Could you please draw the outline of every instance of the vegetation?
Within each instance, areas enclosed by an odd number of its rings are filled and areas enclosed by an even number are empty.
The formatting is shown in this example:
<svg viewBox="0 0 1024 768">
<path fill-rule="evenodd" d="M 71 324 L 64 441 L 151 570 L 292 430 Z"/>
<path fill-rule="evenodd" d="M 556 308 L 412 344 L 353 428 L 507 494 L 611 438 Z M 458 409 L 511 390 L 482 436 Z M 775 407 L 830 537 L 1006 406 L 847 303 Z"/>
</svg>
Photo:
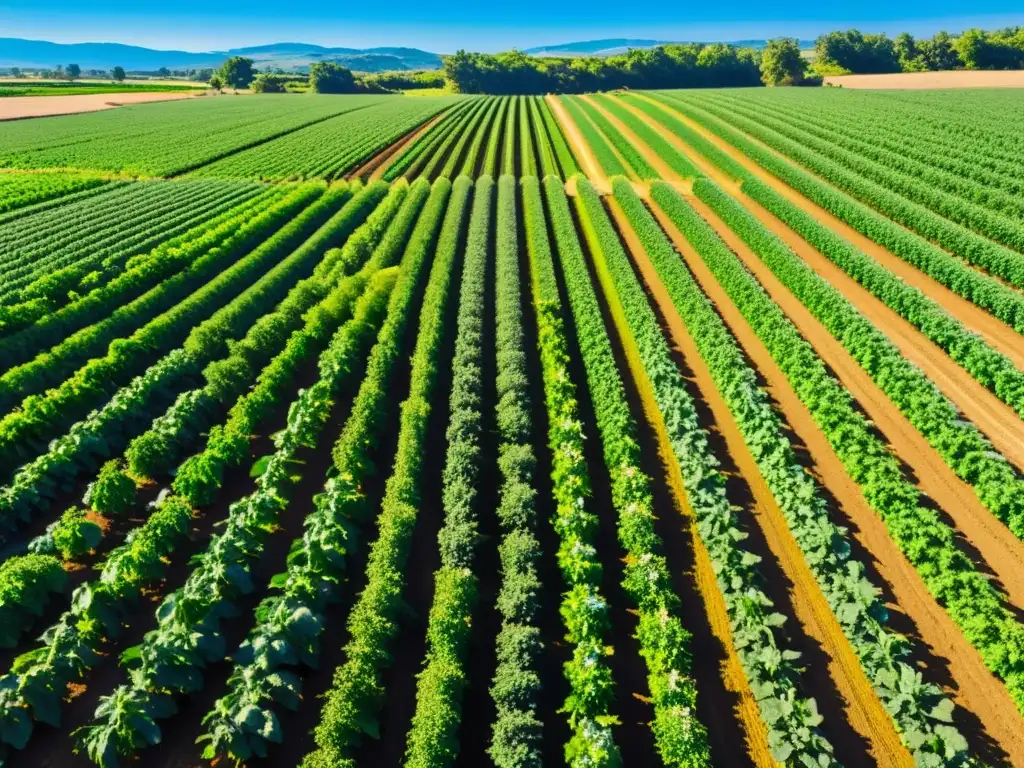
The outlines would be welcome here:
<svg viewBox="0 0 1024 768">
<path fill-rule="evenodd" d="M 402 97 L 382 92 L 439 75 L 382 75 L 373 86 L 326 66 L 315 75 L 379 94 L 223 96 L 0 126 L 0 648 L 0 763 L 62 765 L 85 759 L 106 768 L 130 762 L 355 765 L 634 766 L 906 764 L 959 767 L 1024 762 L 1016 728 L 1024 710 L 1024 631 L 1017 559 L 1024 535 L 1024 271 L 1023 147 L 1016 96 L 995 90 L 877 93 L 845 89 L 765 88 Z M 719 76 L 795 85 L 808 79 L 795 41 L 780 39 L 754 55 L 720 46 L 672 46 L 602 60 L 453 56 L 481 89 L 540 90 Z M 837 58 L 846 47 L 881 61 L 886 40 L 843 34 L 827 43 Z M 936 39 L 893 41 L 900 68 L 935 54 Z M 296 86 L 296 75 L 253 73 L 252 90 Z"/>
</svg>

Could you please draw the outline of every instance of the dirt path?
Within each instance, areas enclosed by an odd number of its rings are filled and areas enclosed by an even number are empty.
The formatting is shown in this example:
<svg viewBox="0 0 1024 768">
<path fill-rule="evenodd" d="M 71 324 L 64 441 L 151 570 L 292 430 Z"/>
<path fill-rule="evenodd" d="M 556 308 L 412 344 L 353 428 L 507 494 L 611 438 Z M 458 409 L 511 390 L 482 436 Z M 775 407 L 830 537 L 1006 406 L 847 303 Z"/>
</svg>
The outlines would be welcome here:
<svg viewBox="0 0 1024 768">
<path fill-rule="evenodd" d="M 844 386 L 851 392 L 873 422 L 886 436 L 895 452 L 913 469 L 922 490 L 939 504 L 997 577 L 1015 605 L 1024 608 L 1024 545 L 980 503 L 972 487 L 957 477 L 945 462 L 841 344 L 771 272 L 751 250 L 700 200 L 691 197 L 690 203 L 748 268 Z"/>
<path fill-rule="evenodd" d="M 882 706 L 806 562 L 773 495 L 765 482 L 745 441 L 697 348 L 620 206 L 614 199 L 609 199 L 609 208 L 645 282 L 656 298 L 659 308 L 669 327 L 673 344 L 681 351 L 694 376 L 695 382 L 711 409 L 717 426 L 739 470 L 754 494 L 753 512 L 770 548 L 792 585 L 792 601 L 797 619 L 810 637 L 820 645 L 829 659 L 828 673 L 847 706 L 846 714 L 854 728 L 869 745 L 875 764 L 890 766 L 913 766 L 913 760 L 901 743 L 891 719 Z"/>
<path fill-rule="evenodd" d="M 614 318 L 630 369 L 649 424 L 656 434 L 661 460 L 664 465 L 665 475 L 674 497 L 675 505 L 684 517 L 694 544 L 694 576 L 703 601 L 709 624 L 727 654 L 720 671 L 727 690 L 735 694 L 739 701 L 735 713 L 743 725 L 747 740 L 747 754 L 756 766 L 767 768 L 777 766 L 768 749 L 766 729 L 731 640 L 730 622 L 725 604 L 718 586 L 709 555 L 696 529 L 696 517 L 688 500 L 678 463 L 674 456 L 662 415 L 639 357 L 639 353 L 626 326 L 617 301 L 609 300 L 609 308 Z"/>
<path fill-rule="evenodd" d="M 767 389 L 796 435 L 806 447 L 814 464 L 812 473 L 837 502 L 840 511 L 849 522 L 857 543 L 869 553 L 871 561 L 896 603 L 914 625 L 907 634 L 917 634 L 931 658 L 926 662 L 931 680 L 942 683 L 960 708 L 964 721 L 957 722 L 978 752 L 991 754 L 993 760 L 1008 758 L 1014 764 L 1024 765 L 1024 731 L 1019 727 L 1020 717 L 1003 684 L 986 669 L 981 658 L 943 608 L 932 597 L 917 572 L 897 548 L 882 521 L 866 503 L 856 483 L 847 474 L 825 436 L 755 333 L 678 229 L 656 205 L 651 208 L 673 244 L 765 380 Z M 652 289 L 661 283 L 656 280 L 650 282 Z M 985 746 L 986 739 L 994 740 L 994 745 Z M 661 299 L 670 307 L 669 298 Z"/>
<path fill-rule="evenodd" d="M 1007 71 L 951 71 L 931 72 L 845 75 L 824 77 L 824 82 L 829 85 L 853 89 L 902 90 L 946 89 L 955 88 L 997 88 L 1024 87 L 1024 70 L 1011 70 Z"/>
<path fill-rule="evenodd" d="M 206 91 L 198 90 L 197 94 L 181 91 L 173 92 L 125 93 L 90 94 L 63 96 L 21 96 L 0 98 L 0 121 L 28 118 L 65 115 L 106 110 L 126 105 L 186 99 L 204 95 Z"/>
<path fill-rule="evenodd" d="M 582 135 L 578 127 L 559 100 L 557 96 L 550 94 L 545 97 L 555 117 L 561 125 L 564 135 L 579 163 L 584 174 L 601 194 L 609 194 L 611 190 L 610 184 L 592 150 Z"/>
<path fill-rule="evenodd" d="M 963 415 L 977 426 L 1003 455 L 1019 467 L 1024 469 L 1024 424 L 1015 411 L 974 379 L 966 370 L 949 358 L 941 347 L 931 341 L 913 325 L 887 306 L 767 210 L 741 193 L 741 186 L 719 173 L 716 183 L 729 189 L 736 199 L 770 231 L 785 242 L 809 266 L 855 304 L 860 312 L 880 329 L 896 346 L 903 356 L 919 367 L 957 407 Z M 654 165 L 657 155 L 632 132 L 625 134 L 663 177 L 667 171 L 670 180 L 678 180 L 678 176 L 666 167 Z"/>
<path fill-rule="evenodd" d="M 444 110 L 425 123 L 370 158 L 364 164 L 345 176 L 345 179 L 362 178 L 369 174 L 368 183 L 380 180 L 405 149 L 410 146 L 429 130 L 446 114 L 448 110 Z"/>
<path fill-rule="evenodd" d="M 754 176 L 788 201 L 813 217 L 841 237 L 935 301 L 970 329 L 978 333 L 994 348 L 1011 359 L 1018 368 L 1024 369 L 1024 344 L 1020 335 L 1010 327 L 981 308 L 957 294 L 904 260 L 893 254 L 787 185 L 730 144 L 711 133 L 681 113 L 655 100 L 644 97 L 648 102 L 683 122 L 732 158 Z M 676 135 L 628 102 L 620 99 L 621 103 L 649 125 L 674 146 L 684 153 L 704 174 L 735 195 L 741 190 L 740 186 L 697 153 Z"/>
</svg>

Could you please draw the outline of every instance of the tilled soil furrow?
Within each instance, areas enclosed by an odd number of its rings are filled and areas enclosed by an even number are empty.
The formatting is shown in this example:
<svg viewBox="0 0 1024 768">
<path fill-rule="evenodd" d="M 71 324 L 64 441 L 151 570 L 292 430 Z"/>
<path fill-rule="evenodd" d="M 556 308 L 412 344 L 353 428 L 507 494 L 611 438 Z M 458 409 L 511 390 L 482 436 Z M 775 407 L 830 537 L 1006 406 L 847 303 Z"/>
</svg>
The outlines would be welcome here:
<svg viewBox="0 0 1024 768">
<path fill-rule="evenodd" d="M 965 712 L 966 721 L 957 723 L 971 740 L 973 749 L 995 761 L 1008 760 L 1016 765 L 1024 762 L 1024 735 L 1019 726 L 1019 715 L 1003 684 L 986 669 L 981 658 L 946 612 L 933 598 L 918 574 L 893 542 L 883 522 L 866 503 L 857 485 L 847 474 L 824 434 L 794 391 L 766 348 L 682 234 L 657 206 L 652 206 L 652 211 L 704 291 L 715 304 L 721 316 L 767 383 L 767 389 L 796 435 L 806 446 L 814 465 L 815 478 L 838 500 L 857 540 L 873 557 L 877 572 L 884 579 L 896 602 L 916 628 L 920 640 L 929 652 L 925 667 L 944 667 L 952 679 L 946 691 Z M 934 669 L 929 676 L 938 682 L 943 676 L 943 669 Z"/>
</svg>

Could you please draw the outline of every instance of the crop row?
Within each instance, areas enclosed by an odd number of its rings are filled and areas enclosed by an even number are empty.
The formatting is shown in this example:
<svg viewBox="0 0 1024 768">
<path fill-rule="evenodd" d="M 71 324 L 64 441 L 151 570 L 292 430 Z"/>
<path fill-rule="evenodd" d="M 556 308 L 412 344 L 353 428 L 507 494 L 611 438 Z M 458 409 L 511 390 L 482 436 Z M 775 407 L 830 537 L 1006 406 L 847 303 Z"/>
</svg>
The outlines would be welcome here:
<svg viewBox="0 0 1024 768">
<path fill-rule="evenodd" d="M 103 354 L 112 339 L 128 335 L 168 310 L 246 254 L 319 197 L 325 190 L 317 187 L 296 188 L 283 197 L 273 196 L 262 201 L 267 205 L 259 212 L 245 205 L 240 211 L 236 209 L 211 229 L 195 231 L 195 239 L 182 239 L 167 247 L 160 246 L 144 258 L 137 259 L 118 277 L 0 341 L 0 364 L 8 368 L 0 378 L 0 410 L 7 411 L 28 396 L 59 384 L 92 357 Z"/>
<path fill-rule="evenodd" d="M 537 535 L 536 462 L 525 341 L 519 252 L 516 178 L 504 174 L 499 180 L 495 268 L 495 311 L 497 378 L 496 419 L 499 436 L 498 463 L 501 476 L 497 514 L 501 536 L 498 550 L 501 567 L 501 582 L 495 603 L 502 622 L 495 639 L 496 669 L 489 693 L 496 707 L 488 754 L 498 768 L 540 767 L 542 726 L 537 710 L 542 683 L 537 663 L 543 647 L 538 617 L 542 588 L 538 567 L 542 551 Z M 538 213 L 539 192 L 534 184 L 534 196 L 522 213 L 528 242 L 536 238 L 544 226 L 542 209 Z"/>
<path fill-rule="evenodd" d="M 761 559 L 744 547 L 741 523 L 725 493 L 725 481 L 699 423 L 694 402 L 688 394 L 658 324 L 594 189 L 585 181 L 578 184 L 580 216 L 599 276 L 612 303 L 619 322 L 634 341 L 638 362 L 663 419 L 688 500 L 697 520 L 697 531 L 708 552 L 731 623 L 731 638 L 768 731 L 768 743 L 774 758 L 782 764 L 812 760 L 818 764 L 834 763 L 831 745 L 815 727 L 822 721 L 814 700 L 801 696 L 799 653 L 786 649 L 784 636 L 779 629 L 786 617 L 772 610 L 772 603 L 762 589 L 762 578 L 755 565 Z M 696 741 L 678 755 L 684 759 L 703 750 L 701 741 Z M 617 409 L 609 411 L 607 419 L 622 418 Z M 667 586 L 667 574 L 661 573 L 658 580 Z M 608 351 L 606 368 L 614 364 Z"/>
<path fill-rule="evenodd" d="M 433 116 L 453 102 L 452 98 L 429 98 L 407 99 L 396 98 L 366 108 L 347 112 L 199 168 L 191 176 L 222 178 L 246 178 L 276 180 L 321 178 L 331 180 L 339 177 Z"/>
<path fill-rule="evenodd" d="M 865 576 L 865 564 L 853 556 L 847 530 L 832 523 L 830 511 L 817 485 L 798 462 L 781 421 L 764 392 L 758 386 L 756 373 L 746 360 L 738 344 L 669 243 L 658 224 L 628 183 L 620 178 L 614 182 L 615 198 L 623 209 L 695 343 L 781 511 L 809 567 L 881 701 L 892 716 L 904 742 L 919 761 L 925 763 L 936 755 L 947 761 L 960 761 L 965 757 L 966 740 L 951 724 L 952 703 L 935 684 L 922 681 L 911 663 L 910 641 L 887 628 L 887 611 L 879 596 L 881 591 Z M 629 289 L 638 304 L 642 295 L 624 254 L 612 247 L 616 260 L 607 259 L 621 295 Z"/>
<path fill-rule="evenodd" d="M 386 694 L 380 674 L 391 660 L 388 651 L 398 630 L 397 617 L 402 608 L 403 574 L 413 529 L 421 501 L 421 484 L 428 426 L 437 382 L 443 363 L 440 352 L 446 332 L 445 319 L 451 286 L 459 267 L 459 247 L 473 184 L 461 177 L 454 184 L 451 198 L 438 241 L 420 314 L 408 396 L 402 404 L 396 457 L 377 519 L 378 536 L 370 548 L 366 584 L 349 615 L 345 661 L 335 671 L 319 723 L 314 734 L 317 748 L 303 760 L 304 767 L 349 765 L 352 751 L 365 736 L 378 734 L 377 717 Z M 334 446 L 335 465 L 363 475 L 370 460 L 356 440 Z M 398 342 L 391 342 L 392 355 L 401 354 Z M 386 398 L 386 392 L 381 388 L 379 398 Z M 337 489 L 347 495 L 344 484 Z"/>
<path fill-rule="evenodd" d="M 859 485 L 869 506 L 882 518 L 894 542 L 918 571 L 927 587 L 981 654 L 986 666 L 1005 682 L 1019 710 L 1024 711 L 1024 659 L 1018 651 L 1024 646 L 1024 629 L 1004 605 L 1002 596 L 959 546 L 957 533 L 942 521 L 936 511 L 924 505 L 919 492 L 903 475 L 898 461 L 876 435 L 863 415 L 856 410 L 850 394 L 829 373 L 824 363 L 738 259 L 675 190 L 661 181 L 652 185 L 652 197 L 687 238 L 767 348 L 822 431 L 852 479 Z"/>
<path fill-rule="evenodd" d="M 471 108 L 475 106 L 475 100 L 467 99 L 458 103 L 450 109 L 426 131 L 413 142 L 406 146 L 396 160 L 382 177 L 387 181 L 392 181 L 404 175 L 409 176 L 414 175 L 413 169 L 421 167 L 432 155 L 437 146 L 442 142 L 452 127 L 460 122 Z"/>
<path fill-rule="evenodd" d="M 569 360 L 564 336 L 540 341 L 548 424 L 548 442 L 552 457 L 552 481 L 556 511 L 552 523 L 560 540 L 557 560 L 566 586 L 560 610 L 573 656 L 563 666 L 569 685 L 569 696 L 560 711 L 567 713 L 572 735 L 565 748 L 565 762 L 574 768 L 621 765 L 621 756 L 611 727 L 619 722 L 612 712 L 614 685 L 609 658 L 614 650 L 604 642 L 610 629 L 609 605 L 600 591 L 603 569 L 595 544 L 600 520 L 589 507 L 592 492 L 590 474 L 583 448 L 586 436 L 579 411 L 577 387 L 568 370 Z M 556 250 L 564 272 L 573 314 L 579 320 L 581 294 L 573 288 L 579 286 L 580 275 L 575 268 L 583 261 L 568 203 L 557 177 L 548 177 L 544 185 Z M 529 245 L 540 248 L 531 257 L 531 262 L 550 260 L 550 243 L 534 236 Z M 543 301 L 554 316 L 559 314 L 549 282 L 545 279 Z M 542 336 L 550 334 L 554 328 L 543 316 L 537 321 Z M 539 206 L 539 199 L 525 187 L 528 206 Z M 545 275 L 550 271 L 543 266 L 538 271 Z"/>
<path fill-rule="evenodd" d="M 56 198 L 61 198 L 82 191 L 93 189 L 106 183 L 106 179 L 102 175 L 85 173 L 22 174 L 12 173 L 0 174 L 0 214 L 28 207 Z M 4 216 L 0 221 L 6 223 L 12 219 Z M 20 210 L 19 216 L 25 212 Z"/>
<path fill-rule="evenodd" d="M 590 120 L 581 106 L 582 101 L 576 98 L 562 98 L 562 103 L 565 109 L 594 153 L 597 161 L 607 176 L 622 175 L 630 175 L 630 171 L 621 162 L 609 142 Z"/>
<path fill-rule="evenodd" d="M 967 203 L 955 198 L 942 205 L 930 198 L 943 194 L 936 191 L 924 192 L 917 196 L 942 209 L 942 215 L 891 190 L 886 186 L 845 168 L 812 148 L 817 143 L 809 136 L 795 140 L 766 127 L 767 118 L 750 119 L 734 110 L 725 110 L 704 101 L 682 102 L 673 97 L 672 103 L 684 104 L 687 110 L 700 109 L 755 137 L 886 216 L 954 254 L 1019 288 L 1024 287 L 1024 263 L 1019 252 L 976 233 L 954 220 L 965 220 Z M 1012 244 L 1014 248 L 1024 248 L 1024 236 L 1019 234 L 1020 225 L 1005 226 L 981 225 L 986 237 Z"/>
<path fill-rule="evenodd" d="M 1017 197 L 1024 189 L 1021 179 L 1003 175 L 948 152 L 938 152 L 933 148 L 905 137 L 890 123 L 883 127 L 861 119 L 847 124 L 841 114 L 821 106 L 812 113 L 808 110 L 795 110 L 783 104 L 769 105 L 758 105 L 767 114 L 791 124 L 795 121 L 806 130 L 819 137 L 824 137 L 863 156 L 905 173 L 910 173 L 949 192 L 1016 218 L 1024 216 L 1024 205 Z M 975 158 L 978 152 L 966 148 Z M 740 101 L 740 106 L 751 106 Z"/>
<path fill-rule="evenodd" d="M 922 271 L 959 295 L 986 310 L 1018 331 L 1024 330 L 1024 298 L 1016 291 L 993 278 L 969 267 L 960 260 L 808 173 L 768 152 L 736 131 L 710 117 L 704 117 L 694 112 L 691 116 L 706 129 L 742 150 L 746 155 L 784 182 L 870 239 Z M 640 97 L 626 96 L 627 100 L 675 133 L 733 178 L 746 182 L 750 175 L 744 168 L 698 133 L 663 109 Z"/>
<path fill-rule="evenodd" d="M 63 428 L 92 409 L 130 376 L 144 369 L 179 342 L 182 334 L 191 330 L 187 344 L 191 367 L 214 358 L 221 348 L 215 343 L 221 330 L 253 319 L 247 313 L 256 307 L 245 303 L 227 304 L 238 309 L 220 308 L 240 294 L 263 295 L 271 302 L 278 300 L 292 275 L 307 276 L 320 256 L 314 248 L 302 249 L 283 261 L 280 257 L 294 248 L 334 213 L 337 203 L 349 194 L 343 186 L 320 198 L 295 219 L 255 249 L 222 272 L 186 299 L 144 325 L 127 338 L 117 339 L 105 356 L 93 358 L 63 383 L 45 393 L 25 398 L 20 408 L 0 420 L 0 454 L 9 459 L 30 458 Z"/>
<path fill-rule="evenodd" d="M 490 239 L 494 191 L 492 178 L 484 175 L 476 183 L 460 288 L 446 436 L 447 446 L 442 479 L 443 523 L 437 537 L 441 563 L 434 575 L 434 596 L 428 619 L 424 665 L 417 677 L 416 706 L 408 736 L 404 765 L 419 768 L 440 768 L 453 764 L 459 752 L 457 733 L 461 721 L 462 695 L 468 678 L 465 667 L 477 593 L 477 580 L 473 569 L 478 538 L 482 467 L 483 408 L 484 398 L 483 361 L 486 347 L 494 343 L 484 336 L 485 295 L 488 277 L 492 274 Z"/>
<path fill-rule="evenodd" d="M 299 101 L 272 95 L 257 95 L 244 99 L 197 99 L 129 107 L 122 110 L 58 117 L 28 127 L 21 121 L 10 121 L 0 126 L 0 166 L 16 168 L 51 168 L 96 169 L 140 176 L 163 176 L 184 172 L 337 115 L 393 100 L 390 96 L 366 95 L 324 96 L 312 95 Z"/>
<path fill-rule="evenodd" d="M 852 302 L 817 274 L 780 239 L 771 233 L 746 210 L 711 181 L 699 178 L 693 185 L 694 194 L 704 202 L 743 240 L 780 280 L 843 346 L 959 477 L 971 486 L 984 506 L 1019 537 L 1024 537 L 1024 482 L 1010 463 L 971 422 L 965 421 L 955 406 L 921 370 L 908 361 L 878 328 L 858 311 Z"/>
<path fill-rule="evenodd" d="M 0 512 L 5 527 L 12 528 L 44 509 L 83 471 L 94 467 L 95 456 L 106 456 L 118 445 L 147 428 L 155 410 L 165 406 L 176 390 L 197 376 L 203 364 L 216 358 L 226 350 L 228 340 L 253 324 L 260 315 L 281 298 L 282 291 L 302 273 L 336 237 L 343 238 L 360 224 L 376 201 L 372 194 L 360 194 L 292 254 L 190 332 L 184 344 L 165 356 L 83 421 L 76 424 L 36 459 L 16 472 L 13 483 L 0 491 Z M 266 253 L 279 258 L 285 238 Z M 303 223 L 297 218 L 290 226 L 301 232 Z M 191 476 L 186 473 L 175 480 L 183 484 Z M 105 365 L 106 358 L 97 358 L 98 364 Z"/>
<path fill-rule="evenodd" d="M 73 267 L 71 274 L 60 272 L 58 287 L 67 283 L 67 289 L 82 289 L 73 279 L 87 280 L 91 271 L 98 269 L 120 268 L 129 258 L 185 233 L 196 226 L 263 191 L 264 186 L 248 182 L 203 181 L 184 183 L 147 182 L 127 185 L 67 207 L 44 211 L 18 222 L 33 226 L 16 229 L 13 225 L 0 236 L 0 257 L 5 265 L 3 280 L 0 284 L 0 302 L 9 303 L 19 300 L 21 291 L 42 279 L 40 287 L 48 285 L 54 274 L 68 267 Z"/>
<path fill-rule="evenodd" d="M 220 627 L 220 619 L 237 614 L 236 600 L 256 588 L 250 572 L 288 505 L 298 478 L 293 467 L 301 450 L 315 450 L 343 383 L 359 376 L 360 365 L 384 316 L 397 273 L 395 268 L 378 272 L 367 286 L 366 298 L 358 303 L 351 322 L 335 335 L 321 359 L 320 378 L 308 389 L 302 390 L 288 408 L 287 427 L 273 437 L 276 450 L 262 464 L 255 491 L 231 505 L 223 532 L 214 537 L 181 588 L 164 598 L 156 611 L 157 627 L 146 634 L 141 644 L 124 651 L 121 662 L 130 668 L 130 684 L 117 686 L 109 696 L 101 697 L 91 724 L 80 729 L 77 736 L 92 761 L 102 766 L 116 766 L 118 757 L 159 742 L 161 734 L 157 721 L 176 713 L 176 698 L 202 689 L 204 666 L 225 657 L 224 639 Z"/>
<path fill-rule="evenodd" d="M 361 385 L 352 410 L 333 451 L 338 474 L 327 481 L 323 492 L 314 498 L 316 510 L 304 520 L 304 535 L 292 543 L 286 571 L 273 579 L 270 585 L 281 593 L 265 598 L 256 609 L 256 624 L 233 656 L 234 664 L 227 691 L 204 718 L 203 741 L 209 741 L 204 753 L 210 757 L 225 755 L 240 761 L 265 753 L 267 742 L 276 739 L 280 729 L 275 706 L 294 707 L 302 686 L 296 668 L 315 667 L 329 606 L 338 599 L 337 588 L 343 579 L 349 558 L 372 511 L 364 489 L 375 468 L 367 456 L 381 440 L 389 410 L 382 401 L 389 379 L 394 377 L 395 356 L 400 353 L 399 347 L 387 342 L 395 331 L 383 331 L 367 365 L 367 377 Z M 370 274 L 387 264 L 404 247 L 400 279 L 394 291 L 385 328 L 397 329 L 409 321 L 408 316 L 440 226 L 451 187 L 444 180 L 435 184 L 409 239 L 396 233 L 408 230 L 409 223 L 390 229 L 363 270 Z M 410 198 L 422 188 L 414 184 Z"/>
<path fill-rule="evenodd" d="M 578 96 L 563 97 L 563 101 L 571 100 L 578 104 L 584 115 L 592 121 L 594 127 L 606 140 L 612 144 L 619 155 L 628 165 L 631 170 L 625 172 L 642 180 L 651 180 L 659 177 L 656 171 L 648 164 L 634 144 L 626 139 L 612 124 L 605 115 L 586 99 Z"/>
<path fill-rule="evenodd" d="M 83 674 L 96 660 L 95 652 L 106 638 L 115 636 L 130 604 L 128 600 L 136 596 L 144 585 L 159 577 L 167 567 L 165 557 L 187 531 L 193 505 L 180 494 L 161 500 L 157 509 L 143 527 L 130 534 L 125 543 L 109 555 L 99 582 L 86 582 L 72 597 L 71 607 L 44 636 L 45 645 L 36 652 L 24 655 L 14 670 L 13 686 L 8 686 L 8 700 L 4 702 L 3 718 L 17 737 L 5 741 L 19 749 L 30 734 L 32 719 L 53 722 L 59 719 L 57 704 L 67 683 Z M 304 327 L 293 334 L 284 351 L 278 354 L 260 377 L 249 397 L 263 403 L 262 415 L 267 415 L 281 399 L 280 376 L 273 373 L 283 365 L 290 380 L 299 361 L 315 349 L 318 340 L 326 341 L 342 318 L 344 291 L 343 286 L 326 298 L 318 310 L 309 316 Z M 258 351 L 272 354 L 277 345 L 273 338 L 259 333 L 247 342 Z M 297 285 L 290 293 L 289 299 L 302 302 L 303 289 Z M 267 345 L 265 350 L 259 346 L 260 341 Z M 207 451 L 217 447 L 208 444 Z"/>
</svg>

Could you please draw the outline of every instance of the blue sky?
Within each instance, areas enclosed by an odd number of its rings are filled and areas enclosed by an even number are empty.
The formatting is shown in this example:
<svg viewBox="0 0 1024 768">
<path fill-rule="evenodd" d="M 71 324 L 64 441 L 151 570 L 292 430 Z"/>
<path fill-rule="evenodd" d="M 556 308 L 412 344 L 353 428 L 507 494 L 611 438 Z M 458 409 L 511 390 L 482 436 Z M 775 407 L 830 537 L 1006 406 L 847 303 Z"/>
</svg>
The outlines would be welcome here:
<svg viewBox="0 0 1024 768">
<path fill-rule="evenodd" d="M 799 0 L 783 5 L 747 0 L 647 3 L 612 0 L 450 0 L 434 3 L 415 0 L 333 0 L 292 4 L 271 0 L 176 0 L 165 2 L 95 0 L 86 4 L 65 0 L 0 0 L 0 37 L 24 37 L 62 42 L 111 41 L 154 47 L 201 51 L 289 40 L 339 46 L 407 45 L 445 53 L 460 48 L 489 51 L 607 37 L 715 40 L 762 38 L 784 34 L 810 38 L 825 30 L 855 26 L 865 31 L 929 33 L 942 29 L 953 31 L 972 26 L 994 27 L 1024 22 L 1021 0 L 977 0 L 967 13 L 963 0 L 860 0 L 855 3 L 826 3 Z"/>
</svg>

